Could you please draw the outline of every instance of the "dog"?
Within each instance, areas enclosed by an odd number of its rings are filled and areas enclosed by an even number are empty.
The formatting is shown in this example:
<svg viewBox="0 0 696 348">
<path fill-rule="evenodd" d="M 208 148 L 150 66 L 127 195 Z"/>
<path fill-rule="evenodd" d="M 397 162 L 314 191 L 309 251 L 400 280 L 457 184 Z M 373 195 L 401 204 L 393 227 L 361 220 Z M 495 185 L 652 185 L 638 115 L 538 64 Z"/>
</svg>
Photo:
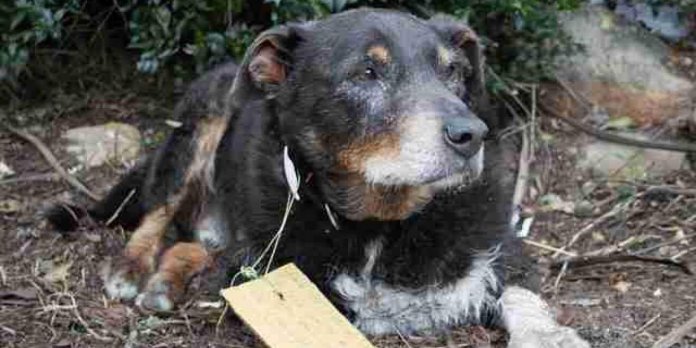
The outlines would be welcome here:
<svg viewBox="0 0 696 348">
<path fill-rule="evenodd" d="M 183 297 L 192 277 L 207 273 L 224 283 L 240 281 L 240 270 L 260 272 L 292 261 L 366 334 L 435 332 L 457 325 L 503 326 L 510 334 L 509 347 L 590 347 L 573 329 L 557 324 L 543 300 L 525 287 L 530 276 L 511 228 L 515 146 L 494 136 L 504 122 L 485 96 L 483 50 L 475 33 L 466 25 L 443 15 L 426 20 L 389 10 L 355 9 L 318 21 L 280 26 L 261 33 L 247 51 L 240 65 L 226 63 L 195 81 L 174 111 L 181 124 L 155 153 L 128 173 L 102 201 L 88 211 L 93 218 L 135 229 L 120 258 L 114 262 L 104 285 L 110 298 L 135 299 L 138 306 L 157 311 L 170 311 Z M 68 230 L 76 225 L 73 216 L 55 209 L 48 217 L 58 229 Z"/>
</svg>

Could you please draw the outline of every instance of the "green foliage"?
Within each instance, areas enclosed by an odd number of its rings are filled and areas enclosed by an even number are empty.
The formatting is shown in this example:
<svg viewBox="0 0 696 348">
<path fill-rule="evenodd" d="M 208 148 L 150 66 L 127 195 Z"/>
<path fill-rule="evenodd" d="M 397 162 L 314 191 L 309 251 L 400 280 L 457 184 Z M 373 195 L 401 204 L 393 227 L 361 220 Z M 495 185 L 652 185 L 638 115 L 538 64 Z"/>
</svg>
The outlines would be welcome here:
<svg viewBox="0 0 696 348">
<path fill-rule="evenodd" d="M 16 79 L 28 62 L 31 48 L 50 40 L 58 40 L 64 35 L 63 21 L 66 16 L 77 13 L 79 6 L 78 0 L 17 0 L 12 3 L 0 4 L 0 81 L 7 79 Z"/>
<path fill-rule="evenodd" d="M 115 1 L 85 0 L 15 0 L 12 4 L 0 6 L 0 80 L 15 79 L 26 66 L 39 45 L 60 46 L 72 27 L 67 24 L 95 14 L 95 6 L 101 13 L 110 6 L 118 14 L 109 21 L 91 21 L 87 31 L 98 32 L 105 24 L 110 31 L 119 33 L 128 43 L 127 48 L 137 55 L 136 69 L 143 73 L 154 74 L 167 69 L 179 75 L 194 71 L 198 73 L 221 60 L 240 57 L 256 35 L 265 28 L 284 22 L 316 19 L 354 7 L 369 6 L 404 9 L 424 17 L 440 12 L 450 14 L 468 21 L 486 40 L 489 48 L 489 62 L 506 77 L 530 81 L 545 76 L 557 58 L 578 48 L 560 31 L 557 19 L 559 11 L 575 9 L 581 0 L 428 0 L 424 1 L 408 0 L 119 0 Z"/>
<path fill-rule="evenodd" d="M 242 7 L 243 0 L 232 1 L 216 0 L 209 1 L 183 0 L 164 1 L 160 0 L 132 0 L 129 5 L 119 8 L 121 12 L 127 15 L 130 40 L 129 48 L 135 49 L 141 53 L 136 68 L 143 73 L 155 73 L 162 66 L 183 55 L 192 58 L 198 73 L 207 66 L 217 62 L 224 58 L 230 53 L 235 53 L 250 42 L 254 33 L 243 24 L 233 25 L 226 16 L 219 14 L 233 13 Z"/>
</svg>

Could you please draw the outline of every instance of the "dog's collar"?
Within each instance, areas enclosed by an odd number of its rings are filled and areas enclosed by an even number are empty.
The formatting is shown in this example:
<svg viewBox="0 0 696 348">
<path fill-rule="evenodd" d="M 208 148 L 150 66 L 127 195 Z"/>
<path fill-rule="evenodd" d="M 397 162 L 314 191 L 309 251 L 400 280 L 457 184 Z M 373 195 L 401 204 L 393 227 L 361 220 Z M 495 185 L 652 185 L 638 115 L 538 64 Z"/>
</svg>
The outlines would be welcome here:
<svg viewBox="0 0 696 348">
<path fill-rule="evenodd" d="M 289 191 L 295 201 L 300 201 L 300 187 L 302 183 L 301 174 L 291 157 L 289 148 L 286 144 L 283 149 L 283 164 L 286 183 L 288 186 Z M 310 188 L 314 174 L 311 170 L 308 174 L 304 182 L 307 189 L 302 191 L 304 195 L 306 192 L 312 202 L 313 201 L 324 210 L 331 224 L 335 230 L 340 230 L 339 217 L 333 212 L 328 203 L 322 201 Z"/>
</svg>

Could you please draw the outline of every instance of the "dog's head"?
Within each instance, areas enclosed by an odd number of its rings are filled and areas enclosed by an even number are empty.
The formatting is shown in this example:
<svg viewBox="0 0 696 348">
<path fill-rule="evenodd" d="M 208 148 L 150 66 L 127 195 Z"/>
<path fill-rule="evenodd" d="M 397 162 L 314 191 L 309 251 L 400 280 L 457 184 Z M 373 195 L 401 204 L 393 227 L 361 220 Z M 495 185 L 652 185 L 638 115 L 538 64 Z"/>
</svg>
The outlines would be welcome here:
<svg viewBox="0 0 696 348">
<path fill-rule="evenodd" d="M 262 34 L 248 50 L 233 92 L 239 100 L 255 93 L 271 100 L 285 141 L 318 173 L 328 178 L 359 177 L 366 185 L 388 188 L 426 188 L 434 192 L 467 184 L 480 175 L 483 165 L 483 141 L 488 131 L 487 125 L 474 113 L 484 94 L 481 47 L 476 36 L 468 26 L 445 17 L 437 17 L 427 21 L 399 12 L 361 9 L 338 14 L 321 21 L 274 28 Z"/>
</svg>

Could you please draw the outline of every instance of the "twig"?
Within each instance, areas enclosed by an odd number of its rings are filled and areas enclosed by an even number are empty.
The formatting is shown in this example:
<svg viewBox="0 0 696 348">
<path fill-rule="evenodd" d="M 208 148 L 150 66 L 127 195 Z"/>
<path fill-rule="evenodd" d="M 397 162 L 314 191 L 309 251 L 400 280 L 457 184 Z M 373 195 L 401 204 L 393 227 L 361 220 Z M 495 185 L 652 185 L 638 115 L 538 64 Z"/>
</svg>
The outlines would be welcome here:
<svg viewBox="0 0 696 348">
<path fill-rule="evenodd" d="M 661 317 L 661 313 L 659 313 L 653 317 L 640 327 L 631 334 L 634 335 L 634 336 L 644 331 L 651 325 Z"/>
<path fill-rule="evenodd" d="M 79 222 L 80 218 L 79 218 L 77 213 L 74 211 L 72 207 L 68 205 L 63 203 L 59 203 L 60 207 L 66 211 L 70 215 L 74 222 Z"/>
<path fill-rule="evenodd" d="M 658 194 L 663 193 L 675 195 L 692 196 L 696 196 L 696 189 L 681 188 L 669 185 L 659 185 L 655 186 L 639 185 L 639 186 L 644 188 L 646 193 L 651 194 Z"/>
<path fill-rule="evenodd" d="M 568 266 L 568 262 L 564 262 L 558 275 L 554 283 L 554 292 L 555 294 L 558 290 L 559 285 L 561 280 L 566 273 Z"/>
<path fill-rule="evenodd" d="M 672 260 L 678 261 L 678 259 L 691 252 L 695 250 L 696 250 L 696 247 L 692 247 L 685 250 L 679 252 L 671 257 Z"/>
<path fill-rule="evenodd" d="M 617 205 L 612 209 L 608 212 L 604 214 L 591 223 L 587 225 L 573 235 L 570 240 L 561 250 L 569 249 L 571 247 L 582 237 L 586 234 L 616 215 L 622 210 L 629 205 L 633 201 L 628 201 Z M 560 256 L 560 252 L 557 252 L 551 257 L 556 258 Z"/>
<path fill-rule="evenodd" d="M 132 189 L 127 196 L 121 203 L 114 213 L 113 214 L 106 222 L 105 226 L 110 226 L 113 221 L 118 217 L 125 206 L 132 198 L 136 192 L 136 189 Z"/>
<path fill-rule="evenodd" d="M 592 104 L 584 95 L 580 95 L 568 85 L 566 81 L 556 74 L 554 74 L 557 83 L 579 104 L 588 111 L 592 105 Z"/>
<path fill-rule="evenodd" d="M 25 131 L 20 130 L 10 126 L 5 126 L 10 132 L 34 145 L 44 158 L 63 179 L 75 188 L 97 202 L 101 198 L 94 193 L 78 180 L 67 172 L 60 164 L 53 154 L 41 140 Z"/>
<path fill-rule="evenodd" d="M 628 245 L 635 242 L 638 238 L 635 236 L 630 236 L 629 238 L 616 244 L 614 244 L 595 250 L 583 253 L 583 256 L 589 256 L 606 255 L 611 254 L 624 249 Z"/>
<path fill-rule="evenodd" d="M 523 243 L 549 251 L 553 251 L 560 254 L 563 254 L 570 257 L 575 257 L 579 256 L 575 253 L 564 250 L 545 244 L 526 239 L 523 239 Z"/>
<path fill-rule="evenodd" d="M 676 328 L 656 342 L 651 348 L 666 348 L 670 347 L 675 344 L 683 337 L 696 327 L 696 314 L 692 318 L 682 325 Z"/>
<path fill-rule="evenodd" d="M 0 185 L 4 185 L 20 183 L 24 182 L 43 181 L 51 181 L 60 178 L 59 174 L 53 173 L 46 173 L 44 174 L 39 174 L 27 175 L 19 177 L 2 180 L 0 180 Z"/>
<path fill-rule="evenodd" d="M 403 335 L 400 331 L 396 325 L 394 325 L 394 327 L 395 331 L 400 339 L 405 345 L 408 348 L 413 348 Z"/>
<path fill-rule="evenodd" d="M 581 267 L 600 264 L 604 264 L 618 262 L 641 262 L 656 263 L 680 268 L 685 274 L 693 275 L 693 272 L 686 263 L 676 261 L 670 258 L 665 258 L 627 254 L 614 254 L 612 255 L 588 256 L 579 256 L 557 261 L 550 264 L 550 269 L 559 269 L 566 263 L 569 265 L 566 267 Z"/>
<path fill-rule="evenodd" d="M 532 156 L 531 151 L 531 147 L 528 130 L 524 130 L 522 137 L 523 141 L 519 159 L 518 170 L 513 197 L 513 207 L 517 208 L 521 206 L 527 191 L 527 185 L 529 174 L 530 160 Z"/>
<path fill-rule="evenodd" d="M 651 251 L 656 250 L 665 246 L 667 246 L 675 244 L 691 238 L 696 237 L 696 233 L 689 233 L 677 238 L 672 239 L 672 240 L 660 243 L 653 246 L 644 248 L 639 250 L 635 252 L 632 253 L 635 255 L 640 255 L 645 254 Z"/>
<path fill-rule="evenodd" d="M 686 152 L 696 152 L 696 145 L 683 143 L 661 142 L 635 139 L 600 130 L 576 120 L 563 116 L 547 107 L 543 105 L 539 105 L 543 112 L 570 125 L 571 126 L 585 133 L 604 141 L 644 148 L 658 149 L 671 151 Z"/>
</svg>

